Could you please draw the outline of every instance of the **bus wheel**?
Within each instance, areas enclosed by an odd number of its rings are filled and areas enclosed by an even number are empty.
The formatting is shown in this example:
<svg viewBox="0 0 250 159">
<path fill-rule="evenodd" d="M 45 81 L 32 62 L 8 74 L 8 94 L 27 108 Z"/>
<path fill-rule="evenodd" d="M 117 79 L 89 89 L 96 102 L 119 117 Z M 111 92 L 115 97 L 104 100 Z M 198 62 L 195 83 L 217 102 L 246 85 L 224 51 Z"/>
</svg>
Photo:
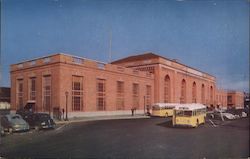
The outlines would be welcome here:
<svg viewBox="0 0 250 159">
<path fill-rule="evenodd" d="M 168 113 L 167 114 L 166 112 L 165 117 L 168 117 Z"/>
<path fill-rule="evenodd" d="M 200 126 L 199 125 L 199 120 L 197 118 L 196 127 Z"/>
</svg>

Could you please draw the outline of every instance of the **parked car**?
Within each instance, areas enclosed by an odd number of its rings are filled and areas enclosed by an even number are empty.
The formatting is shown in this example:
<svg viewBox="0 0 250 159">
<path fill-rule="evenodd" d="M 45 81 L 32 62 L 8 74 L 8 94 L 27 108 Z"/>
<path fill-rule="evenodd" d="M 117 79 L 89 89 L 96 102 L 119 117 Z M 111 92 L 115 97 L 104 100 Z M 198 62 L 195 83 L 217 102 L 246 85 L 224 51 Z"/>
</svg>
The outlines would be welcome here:
<svg viewBox="0 0 250 159">
<path fill-rule="evenodd" d="M 31 128 L 35 128 L 37 130 L 44 129 L 53 128 L 55 127 L 55 123 L 52 118 L 51 118 L 49 114 L 43 113 L 34 113 L 29 115 L 28 115 L 24 118 L 29 124 Z"/>
<path fill-rule="evenodd" d="M 29 124 L 18 114 L 7 114 L 9 115 L 5 115 L 1 117 L 1 125 L 4 129 L 4 131 L 8 131 L 10 133 L 20 131 L 28 131 L 29 129 Z"/>
<path fill-rule="evenodd" d="M 213 113 L 208 113 L 207 116 L 209 119 L 216 120 L 221 120 L 219 121 L 224 120 L 222 116 L 221 117 L 221 113 L 215 112 Z"/>
<path fill-rule="evenodd" d="M 236 116 L 230 113 L 221 113 L 224 119 L 232 120 L 238 118 L 238 116 Z"/>
<path fill-rule="evenodd" d="M 228 108 L 227 113 L 231 113 L 231 114 L 235 115 L 236 118 L 245 117 L 249 114 L 247 114 L 248 112 L 246 108 L 242 109 L 229 109 Z"/>
</svg>

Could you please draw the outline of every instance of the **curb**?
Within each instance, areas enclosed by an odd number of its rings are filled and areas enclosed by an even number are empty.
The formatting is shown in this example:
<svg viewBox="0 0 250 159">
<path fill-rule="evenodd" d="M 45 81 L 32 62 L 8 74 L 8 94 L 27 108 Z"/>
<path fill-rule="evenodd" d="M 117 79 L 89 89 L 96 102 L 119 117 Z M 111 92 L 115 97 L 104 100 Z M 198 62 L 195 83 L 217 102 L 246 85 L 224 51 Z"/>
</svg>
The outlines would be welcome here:
<svg viewBox="0 0 250 159">
<path fill-rule="evenodd" d="M 74 118 L 70 120 L 66 121 L 55 121 L 56 124 L 63 124 L 74 123 L 81 122 L 94 121 L 109 120 L 113 120 L 128 119 L 145 119 L 150 118 L 149 116 L 145 116 L 141 115 L 142 116 L 132 116 L 134 117 L 130 116 L 106 116 L 89 118 L 81 119 L 82 118 L 76 119 L 78 118 L 74 119 Z"/>
</svg>

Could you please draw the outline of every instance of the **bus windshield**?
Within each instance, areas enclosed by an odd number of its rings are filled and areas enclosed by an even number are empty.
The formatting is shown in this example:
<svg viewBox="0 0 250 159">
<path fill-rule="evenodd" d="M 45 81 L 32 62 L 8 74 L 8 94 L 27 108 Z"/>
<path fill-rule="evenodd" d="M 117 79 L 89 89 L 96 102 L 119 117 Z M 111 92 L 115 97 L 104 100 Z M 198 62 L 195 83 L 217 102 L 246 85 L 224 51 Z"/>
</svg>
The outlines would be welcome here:
<svg viewBox="0 0 250 159">
<path fill-rule="evenodd" d="M 155 110 L 159 110 L 170 109 L 174 109 L 176 107 L 172 106 L 161 106 L 161 107 L 157 105 L 152 106 L 152 109 Z"/>
<path fill-rule="evenodd" d="M 176 111 L 176 116 L 181 116 L 188 117 L 192 116 L 192 111 L 186 111 L 178 110 L 180 111 Z"/>
</svg>

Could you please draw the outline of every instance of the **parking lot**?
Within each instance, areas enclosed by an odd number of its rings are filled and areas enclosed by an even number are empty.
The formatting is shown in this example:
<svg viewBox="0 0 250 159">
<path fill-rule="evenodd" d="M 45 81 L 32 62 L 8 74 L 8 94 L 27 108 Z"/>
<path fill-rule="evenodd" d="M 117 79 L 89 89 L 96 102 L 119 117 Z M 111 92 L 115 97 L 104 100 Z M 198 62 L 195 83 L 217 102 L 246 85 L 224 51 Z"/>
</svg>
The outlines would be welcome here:
<svg viewBox="0 0 250 159">
<path fill-rule="evenodd" d="M 249 118 L 244 118 L 235 120 L 216 123 L 216 127 L 209 122 L 196 128 L 172 128 L 170 119 L 162 118 L 150 118 L 148 119 L 136 119 L 118 120 L 96 121 L 73 123 L 59 125 L 53 130 L 47 130 L 37 131 L 33 130 L 28 132 L 16 133 L 1 138 L 0 156 L 8 158 L 13 157 L 28 157 L 35 158 L 39 157 L 46 158 L 68 158 L 72 157 L 91 158 L 244 158 L 249 157 Z"/>
</svg>

